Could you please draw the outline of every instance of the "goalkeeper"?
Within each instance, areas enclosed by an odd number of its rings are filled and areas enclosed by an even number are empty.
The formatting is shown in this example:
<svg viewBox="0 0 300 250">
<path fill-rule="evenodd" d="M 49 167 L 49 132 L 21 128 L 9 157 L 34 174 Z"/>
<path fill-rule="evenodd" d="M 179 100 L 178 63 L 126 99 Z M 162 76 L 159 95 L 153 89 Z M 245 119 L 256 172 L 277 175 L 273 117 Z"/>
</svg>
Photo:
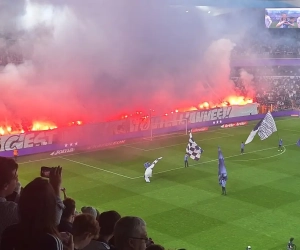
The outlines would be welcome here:
<svg viewBox="0 0 300 250">
<path fill-rule="evenodd" d="M 145 169 L 145 172 L 144 177 L 146 182 L 149 183 L 150 183 L 150 179 L 152 176 L 153 169 L 157 162 L 163 158 L 161 157 L 159 157 L 159 158 L 155 160 L 152 164 L 148 162 L 147 161 L 144 165 Z"/>
</svg>

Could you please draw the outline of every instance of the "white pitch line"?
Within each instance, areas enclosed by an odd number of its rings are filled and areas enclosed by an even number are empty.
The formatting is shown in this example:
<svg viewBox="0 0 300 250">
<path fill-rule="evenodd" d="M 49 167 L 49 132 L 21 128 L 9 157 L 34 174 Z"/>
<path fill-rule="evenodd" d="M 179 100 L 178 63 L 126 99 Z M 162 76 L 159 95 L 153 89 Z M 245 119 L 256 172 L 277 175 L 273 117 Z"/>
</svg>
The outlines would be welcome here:
<svg viewBox="0 0 300 250">
<path fill-rule="evenodd" d="M 152 138 L 156 139 L 158 138 L 165 137 L 173 137 L 185 135 L 184 133 L 174 132 L 175 133 L 165 134 L 152 136 Z M 146 137 L 144 138 L 141 139 L 147 140 L 151 140 L 151 137 Z M 163 139 L 165 138 L 161 138 Z"/>
<path fill-rule="evenodd" d="M 285 129 L 281 129 L 281 130 L 295 132 L 300 133 L 300 129 L 299 131 L 295 130 Z"/>
<path fill-rule="evenodd" d="M 156 172 L 152 175 L 155 175 L 160 174 L 177 170 L 182 169 L 184 169 L 184 167 L 177 167 L 179 168 L 175 168 L 158 172 Z M 215 160 L 211 160 L 190 165 L 191 166 L 195 166 L 204 164 L 214 162 L 219 160 L 217 159 L 213 159 Z M 243 154 L 249 154 L 263 151 L 276 148 L 278 147 L 271 147 L 269 148 L 264 149 L 248 152 Z M 226 159 L 231 158 L 239 156 L 241 156 L 241 154 L 237 154 L 230 156 L 224 158 Z M 132 179 L 134 179 L 145 178 L 142 176 L 138 176 L 140 177 L 132 177 Z M 284 147 L 295 145 L 295 143 L 291 144 L 289 144 Z M 277 154 L 276 156 L 278 156 Z"/>
<path fill-rule="evenodd" d="M 177 135 L 173 133 L 169 135 L 165 135 L 165 137 L 163 138 L 154 138 L 154 140 L 142 138 L 143 139 L 150 142 L 154 142 L 160 140 L 176 137 L 175 138 L 186 136 L 185 137 L 189 136 L 186 134 L 180 134 L 178 133 Z M 194 134 L 198 134 L 205 133 L 203 134 L 212 133 L 216 133 L 228 135 L 232 135 L 233 134 L 218 132 L 218 130 L 222 130 L 222 128 L 218 128 L 218 129 L 207 131 L 200 131 L 192 133 Z M 127 144 L 128 145 L 132 145 L 141 144 L 145 143 L 142 141 L 138 141 L 140 142 L 136 142 Z M 123 146 L 125 146 L 124 143 Z"/>
<path fill-rule="evenodd" d="M 101 171 L 109 173 L 115 175 L 125 178 L 130 179 L 134 179 L 131 177 L 120 174 L 110 171 L 100 168 L 90 165 L 80 162 L 76 161 L 63 157 L 58 157 L 67 161 L 68 161 L 78 164 L 89 167 L 90 168 L 96 169 Z"/>
<path fill-rule="evenodd" d="M 211 133 L 219 133 L 221 134 L 232 135 L 228 133 L 219 132 L 217 131 L 223 130 L 223 131 L 231 129 L 241 128 L 246 127 L 253 127 L 257 122 L 257 120 L 250 120 L 247 125 L 234 127 L 226 128 L 222 128 L 218 126 L 222 126 L 224 124 L 220 124 L 217 126 L 210 127 L 214 129 L 213 130 L 203 131 L 194 132 L 193 134 L 197 134 L 206 133 L 204 134 Z M 170 133 L 172 134 L 167 134 L 166 136 L 162 138 L 158 138 L 155 136 L 152 138 L 156 139 L 151 141 L 151 139 L 141 138 L 143 139 L 150 142 L 174 137 L 178 137 L 187 136 L 186 134 L 180 134 L 179 132 L 177 136 L 176 133 Z M 294 120 L 295 118 L 295 117 L 293 118 L 289 118 L 281 120 L 276 120 L 275 118 L 276 123 L 283 121 L 290 120 Z M 128 145 L 132 145 L 141 144 L 144 142 L 140 141 L 138 142 L 137 142 L 126 144 Z M 122 146 L 126 146 L 124 145 L 119 145 Z M 279 130 L 283 130 L 285 129 L 281 129 Z M 223 123 L 226 124 L 228 123 Z"/>
<path fill-rule="evenodd" d="M 149 152 L 147 151 L 152 151 L 162 149 L 176 146 L 185 144 L 186 146 L 187 142 L 185 142 L 183 143 L 175 144 L 167 146 L 159 147 L 151 149 L 145 150 L 145 151 Z M 197 140 L 197 142 L 205 141 L 210 140 L 218 139 L 222 138 L 226 138 L 234 136 L 235 135 L 226 135 L 228 136 L 224 136 L 211 138 L 201 140 Z"/>
<path fill-rule="evenodd" d="M 163 147 L 161 147 L 152 149 L 148 149 L 148 150 L 136 147 L 132 147 L 129 145 L 133 145 L 138 143 L 134 143 L 132 144 L 124 144 L 118 145 L 114 147 L 108 147 L 111 148 L 126 147 L 134 149 L 143 151 L 145 152 L 160 149 L 165 147 Z M 48 157 L 40 159 L 35 160 L 31 160 L 24 162 L 17 163 L 19 164 L 17 165 L 30 164 L 28 163 L 38 162 L 46 160 L 51 160 L 57 158 L 61 158 L 61 156 L 51 156 L 53 157 Z M 77 153 L 66 154 L 66 156 L 72 156 L 77 155 L 84 154 L 97 151 L 98 151 L 102 150 L 98 148 L 98 149 L 91 150 L 79 152 Z M 231 137 L 229 136 L 223 136 L 225 137 L 209 138 L 211 139 L 198 140 L 201 141 L 213 139 Z M 182 143 L 180 144 L 176 144 L 168 146 L 166 146 L 166 147 L 170 147 L 180 145 L 185 144 L 187 143 Z M 141 143 L 143 142 L 138 142 Z M 107 149 L 109 148 L 104 148 Z"/>
<path fill-rule="evenodd" d="M 36 162 L 38 162 L 58 158 L 61 156 L 51 156 L 53 157 L 48 157 L 35 160 L 30 160 L 25 162 L 21 162 L 17 164 L 20 165 Z M 204 133 L 208 133 L 217 132 L 218 130 L 233 129 L 244 127 L 253 126 L 254 124 L 246 124 L 248 125 L 237 127 L 225 128 L 218 128 L 214 130 L 207 131 L 203 131 Z M 83 151 L 76 153 L 66 154 L 66 156 L 70 156 L 84 154 L 91 152 L 99 151 L 102 149 L 100 148 L 99 148 L 91 150 Z M 139 142 L 126 144 L 122 144 L 115 146 L 105 148 L 105 149 L 112 148 L 116 148 L 120 147 L 133 145 L 142 143 L 142 141 Z M 296 119 L 295 117 L 293 118 L 289 118 L 281 120 L 277 120 L 276 123 L 283 121 Z M 171 136 L 174 137 L 188 136 L 184 134 L 185 135 Z M 254 123 L 255 121 L 254 119 L 254 121 L 250 121 L 249 123 L 253 122 Z M 198 133 L 202 133 L 202 131 L 200 132 L 195 132 Z M 283 130 L 285 129 L 280 129 Z"/>
<path fill-rule="evenodd" d="M 278 156 L 286 152 L 286 150 L 285 146 L 283 146 L 284 150 L 281 152 L 275 155 L 271 156 L 265 157 L 254 159 L 240 160 L 233 160 L 233 161 L 237 162 L 244 161 L 242 162 L 247 161 L 252 161 L 266 159 L 273 158 Z"/>
<path fill-rule="evenodd" d="M 134 147 L 127 145 L 123 145 L 123 147 L 125 147 L 137 150 L 144 151 L 148 151 L 148 150 L 136 147 Z"/>
</svg>

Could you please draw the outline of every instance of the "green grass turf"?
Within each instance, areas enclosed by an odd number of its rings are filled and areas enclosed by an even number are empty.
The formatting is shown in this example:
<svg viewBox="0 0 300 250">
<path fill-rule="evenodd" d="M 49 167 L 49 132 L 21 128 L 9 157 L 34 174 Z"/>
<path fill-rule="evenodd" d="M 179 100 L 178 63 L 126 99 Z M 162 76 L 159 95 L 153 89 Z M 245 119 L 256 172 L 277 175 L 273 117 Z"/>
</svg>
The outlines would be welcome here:
<svg viewBox="0 0 300 250">
<path fill-rule="evenodd" d="M 279 134 L 262 141 L 257 137 L 245 147 L 246 154 L 240 156 L 240 143 L 245 140 L 256 122 L 251 122 L 248 126 L 225 129 L 213 128 L 206 132 L 195 133 L 194 138 L 205 151 L 199 163 L 190 161 L 190 168 L 183 168 L 183 161 L 187 139 L 186 135 L 176 134 L 158 137 L 151 141 L 144 140 L 116 148 L 50 158 L 48 154 L 23 157 L 20 161 L 19 178 L 23 185 L 38 176 L 41 165 L 52 166 L 60 164 L 63 168 L 63 185 L 67 190 L 68 195 L 76 200 L 78 209 L 85 205 L 92 205 L 101 211 L 113 209 L 118 211 L 123 215 L 133 215 L 142 217 L 147 223 L 148 233 L 155 241 L 169 248 L 185 248 L 189 250 L 214 249 L 244 249 L 249 244 L 255 249 L 284 249 L 287 241 L 292 236 L 297 238 L 300 232 L 300 148 L 295 145 L 300 135 L 300 118 L 295 118 L 276 119 Z M 228 173 L 227 196 L 222 196 L 218 181 L 217 146 L 222 148 Z M 153 160 L 160 156 L 165 157 L 154 167 L 154 174 L 150 184 L 145 183 L 143 176 L 143 162 Z M 278 137 L 283 138 L 285 146 L 284 152 L 277 152 Z"/>
</svg>

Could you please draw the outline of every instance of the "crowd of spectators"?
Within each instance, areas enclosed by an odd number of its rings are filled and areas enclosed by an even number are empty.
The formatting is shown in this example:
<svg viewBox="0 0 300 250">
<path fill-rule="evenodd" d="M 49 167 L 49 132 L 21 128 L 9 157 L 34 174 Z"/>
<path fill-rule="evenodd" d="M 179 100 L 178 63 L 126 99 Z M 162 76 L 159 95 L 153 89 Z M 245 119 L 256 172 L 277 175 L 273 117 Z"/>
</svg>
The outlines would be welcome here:
<svg viewBox="0 0 300 250">
<path fill-rule="evenodd" d="M 296 58 L 300 57 L 300 34 L 298 30 L 293 32 L 285 31 L 280 30 L 280 32 L 272 32 L 268 31 L 262 32 L 256 31 L 254 35 L 247 34 L 245 38 L 237 42 L 233 50 L 231 55 L 232 59 L 235 59 L 249 57 L 272 58 Z"/>
<path fill-rule="evenodd" d="M 236 87 L 242 94 L 247 96 L 247 87 L 249 88 L 249 83 L 255 91 L 255 101 L 262 105 L 273 106 L 273 110 L 296 109 L 300 109 L 300 72 L 298 67 L 283 66 L 278 66 L 274 67 L 255 67 L 242 69 L 253 76 L 253 80 L 252 78 L 250 84 L 248 79 L 243 79 L 242 75 L 238 76 L 241 69 L 234 69 L 232 72 L 232 79 L 235 83 Z M 248 81 L 246 84 L 245 81 Z"/>
<path fill-rule="evenodd" d="M 0 49 L 0 66 L 6 66 L 8 64 L 13 64 L 17 65 L 22 63 L 23 61 L 22 55 L 13 51 L 7 50 L 9 49 L 1 48 Z"/>
<path fill-rule="evenodd" d="M 8 64 L 13 64 L 17 65 L 22 63 L 23 61 L 23 54 L 22 56 L 21 50 L 19 46 L 19 41 L 18 37 L 7 34 L 5 35 L 1 33 L 0 34 L 0 66 L 5 66 Z"/>
<path fill-rule="evenodd" d="M 58 167 L 52 168 L 49 178 L 38 177 L 33 180 L 22 188 L 18 180 L 18 165 L 13 159 L 9 158 L 0 157 L 0 250 L 72 250 L 76 249 L 93 250 L 113 249 L 122 250 L 163 250 L 163 247 L 154 243 L 147 235 L 146 225 L 143 219 L 138 217 L 128 216 L 122 217 L 117 211 L 106 211 L 99 213 L 94 207 L 82 207 L 80 214 L 76 210 L 76 201 L 66 195 L 66 190 L 61 187 L 62 183 L 62 168 Z M 63 193 L 63 199 L 60 198 Z"/>
</svg>

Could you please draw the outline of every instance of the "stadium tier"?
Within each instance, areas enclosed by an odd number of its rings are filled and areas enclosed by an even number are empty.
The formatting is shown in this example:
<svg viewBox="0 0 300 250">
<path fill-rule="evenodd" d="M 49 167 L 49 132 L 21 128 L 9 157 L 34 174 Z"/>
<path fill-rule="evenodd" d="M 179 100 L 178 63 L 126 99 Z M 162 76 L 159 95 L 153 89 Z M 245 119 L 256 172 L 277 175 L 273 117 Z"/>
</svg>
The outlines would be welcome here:
<svg viewBox="0 0 300 250">
<path fill-rule="evenodd" d="M 140 0 L 101 1 L 85 0 L 59 1 L 45 0 L 7 1 L 0 7 L 0 250 L 209 250 L 213 249 L 295 250 L 299 235 L 300 175 L 300 8 L 295 8 L 296 1 L 230 0 L 176 0 L 162 1 Z"/>
</svg>

